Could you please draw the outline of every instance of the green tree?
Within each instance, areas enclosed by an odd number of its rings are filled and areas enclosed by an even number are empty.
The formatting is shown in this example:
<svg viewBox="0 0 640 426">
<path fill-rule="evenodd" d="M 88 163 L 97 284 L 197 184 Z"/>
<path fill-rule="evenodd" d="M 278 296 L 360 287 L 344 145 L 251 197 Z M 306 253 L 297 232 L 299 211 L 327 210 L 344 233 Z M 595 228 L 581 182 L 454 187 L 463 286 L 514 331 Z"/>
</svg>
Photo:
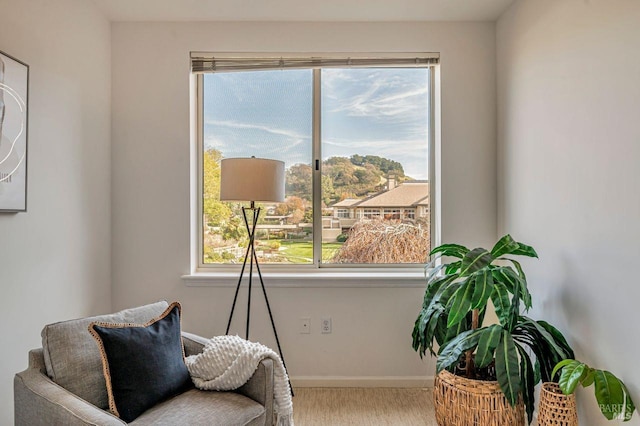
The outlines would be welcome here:
<svg viewBox="0 0 640 426">
<path fill-rule="evenodd" d="M 349 186 L 358 183 L 358 179 L 354 174 L 356 169 L 349 159 L 344 157 L 331 157 L 324 162 L 324 174 L 330 176 L 333 181 L 334 187 L 341 186 Z"/>
<path fill-rule="evenodd" d="M 242 218 L 240 215 L 236 215 L 229 217 L 222 223 L 221 230 L 221 235 L 224 240 L 234 240 L 240 243 L 244 243 L 248 237 L 248 234 Z"/>
<path fill-rule="evenodd" d="M 331 204 L 337 200 L 335 196 L 335 191 L 332 178 L 329 176 L 323 175 L 321 181 L 322 199 L 326 206 Z"/>
<path fill-rule="evenodd" d="M 394 174 L 398 177 L 404 177 L 404 172 L 402 164 L 398 162 L 381 157 L 377 156 L 369 155 L 363 156 L 355 154 L 350 157 L 351 162 L 355 165 L 360 166 L 364 166 L 367 164 L 371 164 L 377 168 L 386 175 L 389 174 Z"/>
<path fill-rule="evenodd" d="M 205 223 L 215 226 L 219 226 L 228 221 L 231 214 L 231 210 L 228 205 L 220 201 L 220 161 L 222 158 L 220 151 L 211 148 L 204 152 L 203 161 L 203 213 L 205 217 Z"/>
<path fill-rule="evenodd" d="M 286 193 L 292 195 L 311 201 L 312 191 L 312 169 L 310 165 L 306 164 L 294 164 L 286 171 Z"/>
</svg>

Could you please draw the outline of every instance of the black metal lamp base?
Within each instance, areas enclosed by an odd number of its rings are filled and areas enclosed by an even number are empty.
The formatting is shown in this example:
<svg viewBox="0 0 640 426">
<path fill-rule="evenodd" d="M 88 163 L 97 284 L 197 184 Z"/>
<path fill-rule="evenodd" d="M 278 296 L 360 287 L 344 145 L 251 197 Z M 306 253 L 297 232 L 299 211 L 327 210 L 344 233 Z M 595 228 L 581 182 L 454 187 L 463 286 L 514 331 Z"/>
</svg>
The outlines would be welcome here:
<svg viewBox="0 0 640 426">
<path fill-rule="evenodd" d="M 255 233 L 257 224 L 261 209 L 260 206 L 256 208 L 254 202 L 251 202 L 251 206 L 242 208 L 244 222 L 249 235 L 249 241 L 239 279 L 236 288 L 233 302 L 225 334 L 228 336 L 234 312 L 240 287 L 248 259 L 249 261 L 249 274 L 248 291 L 247 314 L 245 339 L 249 339 L 252 285 L 253 268 L 254 262 L 257 271 L 275 338 L 279 354 L 284 366 L 285 370 L 287 370 L 270 306 L 259 264 L 255 251 Z M 247 211 L 252 210 L 252 221 L 250 225 L 247 216 Z M 289 384 L 292 396 L 294 396 L 293 389 L 289 379 Z"/>
</svg>

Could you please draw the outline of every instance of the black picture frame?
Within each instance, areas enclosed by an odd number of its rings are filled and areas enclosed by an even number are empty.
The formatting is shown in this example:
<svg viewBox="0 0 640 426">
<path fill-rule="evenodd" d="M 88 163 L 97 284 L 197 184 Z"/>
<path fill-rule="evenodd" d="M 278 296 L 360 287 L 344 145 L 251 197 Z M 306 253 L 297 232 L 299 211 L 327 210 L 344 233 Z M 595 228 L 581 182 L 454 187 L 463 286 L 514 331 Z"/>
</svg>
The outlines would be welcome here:
<svg viewBox="0 0 640 426">
<path fill-rule="evenodd" d="M 0 50 L 0 213 L 5 212 L 14 213 L 27 211 L 27 177 L 28 139 L 29 65 Z"/>
</svg>

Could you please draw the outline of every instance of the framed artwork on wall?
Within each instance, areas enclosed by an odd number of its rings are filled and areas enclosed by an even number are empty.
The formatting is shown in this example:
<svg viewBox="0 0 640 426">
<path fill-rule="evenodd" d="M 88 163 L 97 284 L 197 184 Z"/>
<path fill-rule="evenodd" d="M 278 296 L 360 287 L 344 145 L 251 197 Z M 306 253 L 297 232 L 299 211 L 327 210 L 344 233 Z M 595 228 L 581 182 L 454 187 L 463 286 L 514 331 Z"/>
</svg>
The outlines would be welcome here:
<svg viewBox="0 0 640 426">
<path fill-rule="evenodd" d="M 27 208 L 27 155 L 28 123 L 28 93 L 29 71 L 28 65 L 5 53 L 0 50 L 0 212 L 25 212 Z"/>
</svg>

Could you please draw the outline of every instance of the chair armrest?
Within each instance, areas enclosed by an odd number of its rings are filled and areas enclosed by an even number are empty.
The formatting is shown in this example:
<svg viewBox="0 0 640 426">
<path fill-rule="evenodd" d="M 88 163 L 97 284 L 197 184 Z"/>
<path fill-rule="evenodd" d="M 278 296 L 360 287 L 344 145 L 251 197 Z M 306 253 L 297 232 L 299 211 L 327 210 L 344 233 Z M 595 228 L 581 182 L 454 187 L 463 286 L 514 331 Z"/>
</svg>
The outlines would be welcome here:
<svg viewBox="0 0 640 426">
<path fill-rule="evenodd" d="M 265 417 L 270 425 L 273 418 L 274 386 L 274 368 L 272 359 L 266 358 L 261 361 L 253 375 L 243 386 L 235 391 L 248 397 L 261 404 L 265 407 L 266 415 Z"/>
<path fill-rule="evenodd" d="M 262 359 L 252 377 L 241 387 L 235 390 L 236 392 L 248 397 L 264 406 L 266 411 L 266 418 L 270 424 L 273 417 L 274 385 L 274 368 L 272 359 Z M 184 347 L 186 356 L 201 354 L 205 344 L 210 340 L 194 334 L 183 332 L 182 334 Z"/>
<path fill-rule="evenodd" d="M 209 339 L 190 333 L 182 332 L 182 338 L 185 352 L 185 356 L 197 355 L 202 352 L 205 345 Z"/>
<path fill-rule="evenodd" d="M 29 366 L 26 370 L 15 375 L 14 382 L 15 426 L 41 426 L 56 424 L 73 426 L 80 425 L 120 426 L 126 423 L 109 413 L 94 406 L 58 385 L 48 378 L 43 372 L 44 363 L 41 349 L 29 351 Z"/>
</svg>

